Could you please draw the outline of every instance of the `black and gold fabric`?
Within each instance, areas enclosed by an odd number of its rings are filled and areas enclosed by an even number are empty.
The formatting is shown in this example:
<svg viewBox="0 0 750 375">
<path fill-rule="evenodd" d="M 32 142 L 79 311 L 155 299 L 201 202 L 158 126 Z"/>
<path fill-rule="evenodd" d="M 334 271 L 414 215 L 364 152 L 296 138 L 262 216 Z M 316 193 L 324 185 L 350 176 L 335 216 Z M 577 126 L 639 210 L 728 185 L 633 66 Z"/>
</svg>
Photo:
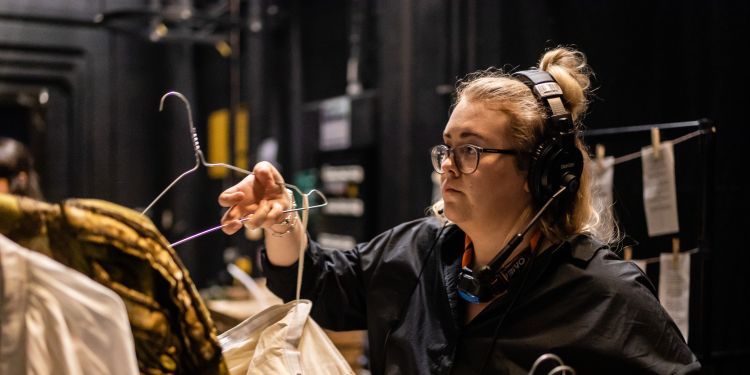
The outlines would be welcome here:
<svg viewBox="0 0 750 375">
<path fill-rule="evenodd" d="M 216 330 L 208 311 L 186 269 L 175 252 L 149 219 L 130 209 L 110 202 L 90 199 L 72 199 L 53 204 L 0 193 L 0 232 L 20 245 L 48 256 L 63 264 L 79 271 L 116 292 L 125 303 L 134 338 L 139 369 L 143 374 L 226 374 L 227 370 L 216 335 Z"/>
</svg>

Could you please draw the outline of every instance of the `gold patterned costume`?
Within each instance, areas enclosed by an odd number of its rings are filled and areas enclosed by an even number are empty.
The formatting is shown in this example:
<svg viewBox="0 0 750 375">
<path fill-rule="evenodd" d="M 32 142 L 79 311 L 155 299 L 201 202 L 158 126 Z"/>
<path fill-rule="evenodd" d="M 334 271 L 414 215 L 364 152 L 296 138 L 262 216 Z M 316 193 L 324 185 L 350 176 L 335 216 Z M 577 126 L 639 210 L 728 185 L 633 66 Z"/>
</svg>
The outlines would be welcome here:
<svg viewBox="0 0 750 375">
<path fill-rule="evenodd" d="M 227 370 L 216 335 L 216 329 L 186 269 L 175 252 L 149 219 L 132 210 L 106 201 L 87 199 L 70 199 L 56 205 L 16 196 L 0 194 L 0 232 L 24 247 L 42 253 L 67 266 L 77 270 L 116 292 L 124 301 L 133 333 L 139 369 L 144 374 L 226 374 Z"/>
</svg>

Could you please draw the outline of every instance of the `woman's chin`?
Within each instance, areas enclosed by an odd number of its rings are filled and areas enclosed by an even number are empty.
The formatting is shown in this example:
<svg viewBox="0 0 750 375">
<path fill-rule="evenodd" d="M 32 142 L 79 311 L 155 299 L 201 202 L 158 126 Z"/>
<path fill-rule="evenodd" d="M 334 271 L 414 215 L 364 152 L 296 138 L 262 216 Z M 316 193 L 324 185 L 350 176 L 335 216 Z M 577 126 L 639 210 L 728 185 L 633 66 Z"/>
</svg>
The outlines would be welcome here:
<svg viewBox="0 0 750 375">
<path fill-rule="evenodd" d="M 458 224 L 466 220 L 466 215 L 461 213 L 461 211 L 452 205 L 446 202 L 444 208 L 444 213 L 445 217 L 453 223 Z"/>
</svg>

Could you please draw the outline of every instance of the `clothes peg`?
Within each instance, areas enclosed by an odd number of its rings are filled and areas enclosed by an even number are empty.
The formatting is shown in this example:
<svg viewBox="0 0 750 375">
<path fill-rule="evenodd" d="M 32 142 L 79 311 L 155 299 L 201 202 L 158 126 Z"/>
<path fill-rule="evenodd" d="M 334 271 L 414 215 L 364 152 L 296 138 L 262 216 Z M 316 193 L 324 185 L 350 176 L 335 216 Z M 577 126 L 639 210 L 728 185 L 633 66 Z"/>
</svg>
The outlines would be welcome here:
<svg viewBox="0 0 750 375">
<path fill-rule="evenodd" d="M 660 132 L 659 128 L 653 127 L 651 129 L 651 141 L 655 158 L 658 159 L 660 155 L 660 150 L 661 146 L 660 139 Z"/>
<path fill-rule="evenodd" d="M 624 255 L 623 253 L 624 260 L 628 261 L 632 260 L 632 247 L 630 246 L 625 246 L 624 249 Z"/>
<path fill-rule="evenodd" d="M 596 159 L 599 166 L 601 167 L 605 157 L 605 146 L 602 144 L 596 144 Z"/>
<path fill-rule="evenodd" d="M 679 260 L 680 254 L 680 241 L 678 237 L 674 237 L 672 240 L 672 250 L 674 267 L 677 268 Z"/>
</svg>

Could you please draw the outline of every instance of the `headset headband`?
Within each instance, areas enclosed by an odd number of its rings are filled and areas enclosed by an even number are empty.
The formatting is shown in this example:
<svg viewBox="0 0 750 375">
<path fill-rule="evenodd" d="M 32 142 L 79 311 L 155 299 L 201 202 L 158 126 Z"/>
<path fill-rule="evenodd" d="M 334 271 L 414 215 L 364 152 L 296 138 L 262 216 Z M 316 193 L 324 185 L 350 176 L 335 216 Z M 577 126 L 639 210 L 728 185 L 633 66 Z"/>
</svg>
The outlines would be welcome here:
<svg viewBox="0 0 750 375">
<path fill-rule="evenodd" d="M 553 127 L 554 131 L 563 134 L 567 134 L 572 133 L 574 129 L 571 115 L 566 108 L 563 102 L 563 92 L 560 86 L 548 72 L 540 70 L 526 70 L 513 73 L 513 76 L 528 86 L 543 105 L 547 111 L 547 121 L 549 125 Z"/>
</svg>

